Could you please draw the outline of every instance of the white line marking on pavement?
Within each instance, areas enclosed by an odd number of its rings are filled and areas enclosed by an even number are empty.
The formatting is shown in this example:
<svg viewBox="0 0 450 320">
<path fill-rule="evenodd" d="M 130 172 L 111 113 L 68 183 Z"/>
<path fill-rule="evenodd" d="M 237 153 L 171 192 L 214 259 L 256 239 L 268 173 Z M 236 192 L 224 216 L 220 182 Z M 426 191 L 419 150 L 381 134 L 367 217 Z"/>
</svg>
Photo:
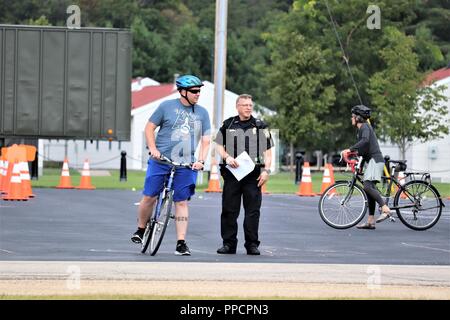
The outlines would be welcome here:
<svg viewBox="0 0 450 320">
<path fill-rule="evenodd" d="M 90 249 L 87 251 L 94 252 L 99 252 L 116 253 L 135 253 L 138 251 L 129 251 L 121 250 L 105 249 Z"/>
<path fill-rule="evenodd" d="M 449 252 L 450 254 L 450 250 L 443 249 L 439 248 L 436 248 L 424 246 L 415 245 L 402 242 L 401 244 L 407 246 L 420 248 L 433 250 L 438 251 Z"/>
<path fill-rule="evenodd" d="M 2 249 L 0 249 L 0 252 L 3 252 L 11 254 L 15 252 L 13 252 L 8 250 Z"/>
</svg>

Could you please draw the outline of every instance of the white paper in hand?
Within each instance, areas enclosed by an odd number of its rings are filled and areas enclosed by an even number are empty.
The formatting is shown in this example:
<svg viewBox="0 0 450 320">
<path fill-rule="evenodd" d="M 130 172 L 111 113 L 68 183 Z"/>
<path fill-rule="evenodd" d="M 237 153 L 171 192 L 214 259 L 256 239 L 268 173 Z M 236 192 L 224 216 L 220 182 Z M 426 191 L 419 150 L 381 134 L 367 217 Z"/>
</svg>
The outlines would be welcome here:
<svg viewBox="0 0 450 320">
<path fill-rule="evenodd" d="M 228 165 L 225 167 L 232 172 L 236 179 L 239 181 L 249 174 L 249 173 L 253 171 L 255 167 L 254 163 L 246 151 L 243 151 L 239 156 L 235 158 L 239 165 L 237 168 L 233 168 Z"/>
</svg>

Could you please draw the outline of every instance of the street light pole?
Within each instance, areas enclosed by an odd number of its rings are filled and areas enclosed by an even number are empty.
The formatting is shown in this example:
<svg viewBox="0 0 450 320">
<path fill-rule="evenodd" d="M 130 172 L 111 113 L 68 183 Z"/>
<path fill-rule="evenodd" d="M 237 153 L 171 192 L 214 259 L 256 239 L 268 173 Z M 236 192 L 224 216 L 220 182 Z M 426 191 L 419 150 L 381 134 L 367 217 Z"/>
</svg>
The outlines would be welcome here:
<svg viewBox="0 0 450 320">
<path fill-rule="evenodd" d="M 214 94 L 214 108 L 213 121 L 214 131 L 219 129 L 223 120 L 224 95 L 226 78 L 226 65 L 227 43 L 227 14 L 228 0 L 216 0 L 216 16 L 215 39 L 215 55 L 214 78 L 215 91 Z"/>
</svg>

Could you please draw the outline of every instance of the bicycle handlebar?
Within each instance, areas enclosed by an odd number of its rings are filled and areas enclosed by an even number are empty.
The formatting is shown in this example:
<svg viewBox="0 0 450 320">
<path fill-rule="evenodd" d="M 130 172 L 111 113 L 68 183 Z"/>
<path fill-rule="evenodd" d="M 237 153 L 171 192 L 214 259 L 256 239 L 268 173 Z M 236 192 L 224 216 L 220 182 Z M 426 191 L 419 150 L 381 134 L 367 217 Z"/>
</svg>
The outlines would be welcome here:
<svg viewBox="0 0 450 320">
<path fill-rule="evenodd" d="M 351 152 L 346 152 L 348 153 L 341 152 L 341 156 L 340 161 L 344 160 L 351 169 L 352 172 L 355 172 L 355 167 L 357 171 L 358 170 L 360 169 L 360 165 L 362 160 L 362 157 L 357 155 L 359 154 L 355 151 Z M 356 159 L 354 158 L 357 157 Z"/>
<path fill-rule="evenodd" d="M 199 170 L 199 169 L 192 169 L 193 163 L 182 163 L 173 161 L 165 156 L 161 154 L 159 159 L 153 157 L 155 160 L 166 163 L 170 164 L 177 167 L 183 167 L 195 170 L 196 171 L 202 171 L 203 169 L 203 168 Z"/>
<path fill-rule="evenodd" d="M 182 163 L 173 161 L 167 157 L 162 154 L 161 154 L 159 159 L 156 159 L 168 163 L 175 166 L 180 167 L 192 168 L 193 163 Z"/>
<path fill-rule="evenodd" d="M 352 164 L 356 164 L 358 161 L 358 159 L 349 159 L 352 157 L 357 157 L 358 155 L 358 153 L 356 152 L 346 152 L 348 153 L 341 152 L 341 156 L 340 161 L 344 160 L 347 163 L 351 165 Z"/>
</svg>

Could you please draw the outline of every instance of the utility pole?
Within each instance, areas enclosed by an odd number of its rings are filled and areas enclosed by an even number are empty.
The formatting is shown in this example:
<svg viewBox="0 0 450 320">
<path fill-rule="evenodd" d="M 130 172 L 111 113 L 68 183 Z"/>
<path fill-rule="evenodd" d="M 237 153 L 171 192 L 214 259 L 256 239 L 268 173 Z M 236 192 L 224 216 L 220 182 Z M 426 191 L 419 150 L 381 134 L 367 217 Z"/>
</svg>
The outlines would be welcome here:
<svg viewBox="0 0 450 320">
<path fill-rule="evenodd" d="M 212 124 L 212 132 L 213 136 L 218 132 L 223 120 L 224 96 L 226 77 L 226 58 L 227 22 L 227 14 L 228 0 L 216 0 L 216 13 L 215 36 L 214 83 L 214 104 Z M 212 142 L 210 174 L 208 188 L 204 191 L 209 192 L 221 192 L 218 176 L 218 163 L 219 163 L 215 148 L 215 143 Z"/>
<path fill-rule="evenodd" d="M 215 54 L 214 77 L 215 92 L 214 93 L 214 103 L 213 126 L 214 131 L 217 131 L 221 126 L 223 119 L 224 95 L 226 79 L 226 66 L 227 44 L 227 14 L 228 0 L 216 0 L 216 14 L 215 37 Z"/>
</svg>

